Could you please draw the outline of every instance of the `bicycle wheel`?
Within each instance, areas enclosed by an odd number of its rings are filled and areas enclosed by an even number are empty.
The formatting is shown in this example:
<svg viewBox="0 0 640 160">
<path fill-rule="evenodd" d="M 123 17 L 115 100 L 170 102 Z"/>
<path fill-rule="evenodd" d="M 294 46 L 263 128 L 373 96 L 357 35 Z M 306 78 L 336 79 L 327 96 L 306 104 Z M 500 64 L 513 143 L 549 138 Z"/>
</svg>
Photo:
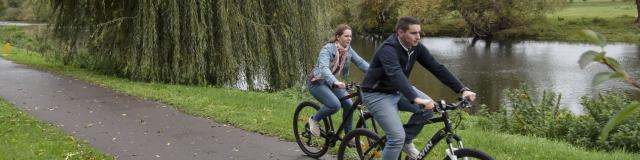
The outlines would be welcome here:
<svg viewBox="0 0 640 160">
<path fill-rule="evenodd" d="M 365 112 L 363 116 L 364 118 L 364 120 L 361 116 L 357 121 L 356 128 L 366 128 L 378 135 L 382 135 L 382 130 L 378 124 L 377 124 L 373 118 L 372 114 L 369 112 Z"/>
<path fill-rule="evenodd" d="M 487 154 L 481 151 L 476 150 L 472 149 L 464 148 L 463 149 L 459 149 L 454 151 L 455 156 L 456 154 L 457 159 L 462 159 L 466 160 L 470 159 L 487 160 L 491 160 L 495 159 L 491 157 Z M 447 156 L 443 159 L 447 160 L 451 160 L 451 157 Z"/>
<path fill-rule="evenodd" d="M 384 141 L 376 134 L 370 130 L 363 128 L 357 128 L 345 135 L 345 140 L 355 139 L 356 144 L 354 148 L 348 147 L 347 143 L 341 143 L 338 152 L 337 156 L 338 160 L 370 160 L 381 159 L 381 154 L 384 147 Z"/>
<path fill-rule="evenodd" d="M 330 125 L 327 121 L 323 119 L 320 123 L 321 136 L 313 136 L 310 131 L 308 121 L 310 117 L 316 114 L 320 107 L 314 103 L 308 101 L 304 101 L 298 105 L 296 109 L 294 114 L 293 125 L 293 130 L 296 141 L 299 146 L 304 153 L 311 157 L 316 158 L 323 156 L 327 151 L 329 147 L 328 139 L 326 138 L 325 129 Z"/>
</svg>

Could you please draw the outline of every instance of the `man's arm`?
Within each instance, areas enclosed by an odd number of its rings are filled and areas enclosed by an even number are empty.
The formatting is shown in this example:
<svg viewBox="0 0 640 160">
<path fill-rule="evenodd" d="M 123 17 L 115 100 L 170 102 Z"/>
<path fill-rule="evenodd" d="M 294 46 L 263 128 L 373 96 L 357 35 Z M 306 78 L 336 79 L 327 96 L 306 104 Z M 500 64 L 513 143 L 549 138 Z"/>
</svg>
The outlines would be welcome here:
<svg viewBox="0 0 640 160">
<path fill-rule="evenodd" d="M 417 47 L 422 47 L 421 52 L 423 53 L 418 53 L 417 61 L 425 68 L 430 71 L 433 75 L 455 92 L 458 93 L 462 93 L 464 86 L 454 75 L 450 73 L 450 72 L 446 67 L 435 60 L 435 59 L 424 46 L 420 45 Z"/>
<path fill-rule="evenodd" d="M 450 73 L 446 67 L 435 60 L 435 59 L 425 47 L 421 45 L 418 46 L 423 48 L 424 53 L 420 53 L 418 59 L 417 59 L 419 63 L 433 74 L 443 83 L 453 90 L 455 92 L 461 94 L 463 98 L 467 98 L 471 101 L 475 101 L 476 94 L 469 89 L 470 88 L 465 87 L 463 83 L 458 80 L 454 75 Z"/>
</svg>

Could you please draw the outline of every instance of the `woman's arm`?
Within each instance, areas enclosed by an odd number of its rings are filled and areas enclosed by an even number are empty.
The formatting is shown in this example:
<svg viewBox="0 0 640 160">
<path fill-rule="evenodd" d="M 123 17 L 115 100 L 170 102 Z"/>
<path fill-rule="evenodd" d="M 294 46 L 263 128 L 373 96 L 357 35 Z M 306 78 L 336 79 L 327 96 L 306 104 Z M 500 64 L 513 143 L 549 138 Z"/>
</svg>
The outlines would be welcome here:
<svg viewBox="0 0 640 160">
<path fill-rule="evenodd" d="M 322 79 L 326 80 L 329 84 L 333 84 L 337 81 L 336 77 L 332 74 L 331 69 L 331 59 L 332 59 L 335 52 L 335 47 L 331 47 L 331 43 L 327 43 L 321 50 L 318 57 L 317 66 L 322 77 Z"/>
<path fill-rule="evenodd" d="M 349 51 L 352 53 L 351 60 L 351 62 L 355 64 L 359 69 L 365 73 L 366 73 L 369 67 L 369 63 L 359 56 L 357 52 L 350 47 Z"/>
</svg>

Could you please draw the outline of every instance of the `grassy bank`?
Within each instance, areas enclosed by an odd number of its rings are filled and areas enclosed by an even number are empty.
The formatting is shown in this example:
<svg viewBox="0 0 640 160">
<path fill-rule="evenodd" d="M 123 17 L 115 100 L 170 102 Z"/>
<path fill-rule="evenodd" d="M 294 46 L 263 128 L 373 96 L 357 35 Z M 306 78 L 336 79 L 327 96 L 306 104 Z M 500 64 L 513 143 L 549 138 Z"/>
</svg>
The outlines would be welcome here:
<svg viewBox="0 0 640 160">
<path fill-rule="evenodd" d="M 637 15 L 634 2 L 589 1 L 585 2 L 579 1 L 575 1 L 574 3 L 570 3 L 564 8 L 555 12 L 548 14 L 544 20 L 540 20 L 530 25 L 513 28 L 496 33 L 495 38 L 509 40 L 543 40 L 566 41 L 583 41 L 583 39 L 577 36 L 577 32 L 583 29 L 590 29 L 603 34 L 612 42 L 623 42 L 636 43 L 640 42 L 640 27 L 633 24 Z M 449 18 L 442 20 L 440 24 L 428 25 L 424 27 L 428 34 L 432 36 L 467 36 L 463 29 L 459 27 L 463 20 Z"/>
<path fill-rule="evenodd" d="M 0 97 L 0 147 L 0 159 L 24 159 L 35 160 L 40 159 L 44 160 L 55 159 L 79 159 L 83 160 L 102 159 L 112 159 L 111 157 L 95 149 L 85 142 L 80 141 L 66 134 L 60 129 L 48 123 L 41 122 L 27 114 L 20 111 L 15 107 Z"/>
<path fill-rule="evenodd" d="M 78 78 L 122 92 L 147 99 L 160 101 L 174 106 L 179 110 L 193 115 L 210 118 L 218 122 L 231 124 L 239 128 L 246 130 L 279 137 L 284 140 L 293 141 L 291 124 L 294 108 L 298 102 L 304 99 L 309 99 L 308 94 L 301 89 L 295 89 L 274 93 L 254 92 L 229 89 L 206 87 L 174 85 L 151 83 L 136 82 L 104 75 L 82 69 L 64 66 L 46 61 L 37 54 L 16 48 L 15 53 L 7 57 L 17 63 L 27 64 L 35 68 L 54 72 Z M 472 127 L 459 131 L 465 141 L 466 146 L 483 150 L 499 159 L 640 159 L 640 154 L 634 154 L 618 152 L 613 153 L 589 151 L 581 148 L 574 147 L 566 143 L 553 141 L 541 138 L 505 134 L 482 130 Z M 439 125 L 430 125 L 417 140 L 418 145 L 434 132 Z M 437 150 L 433 156 L 442 157 L 442 150 Z M 437 147 L 444 147 L 442 144 Z"/>
</svg>

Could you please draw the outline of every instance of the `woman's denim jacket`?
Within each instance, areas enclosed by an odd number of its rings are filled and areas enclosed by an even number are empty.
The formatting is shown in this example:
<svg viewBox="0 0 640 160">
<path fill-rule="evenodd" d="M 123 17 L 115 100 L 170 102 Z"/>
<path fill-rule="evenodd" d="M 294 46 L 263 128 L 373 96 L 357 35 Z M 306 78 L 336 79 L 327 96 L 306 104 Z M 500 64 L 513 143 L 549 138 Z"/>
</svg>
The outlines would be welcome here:
<svg viewBox="0 0 640 160">
<path fill-rule="evenodd" d="M 337 51 L 336 43 L 326 43 L 322 48 L 319 54 L 318 60 L 312 72 L 316 80 L 324 80 L 329 86 L 338 80 L 332 73 L 330 69 L 331 68 L 330 64 L 336 55 Z M 353 48 L 349 46 L 348 51 L 347 57 L 348 61 L 345 62 L 342 72 L 342 78 L 346 80 L 348 79 L 350 63 L 354 63 L 359 69 L 361 69 L 365 74 L 369 67 L 369 64 L 363 59 L 359 56 Z"/>
</svg>

